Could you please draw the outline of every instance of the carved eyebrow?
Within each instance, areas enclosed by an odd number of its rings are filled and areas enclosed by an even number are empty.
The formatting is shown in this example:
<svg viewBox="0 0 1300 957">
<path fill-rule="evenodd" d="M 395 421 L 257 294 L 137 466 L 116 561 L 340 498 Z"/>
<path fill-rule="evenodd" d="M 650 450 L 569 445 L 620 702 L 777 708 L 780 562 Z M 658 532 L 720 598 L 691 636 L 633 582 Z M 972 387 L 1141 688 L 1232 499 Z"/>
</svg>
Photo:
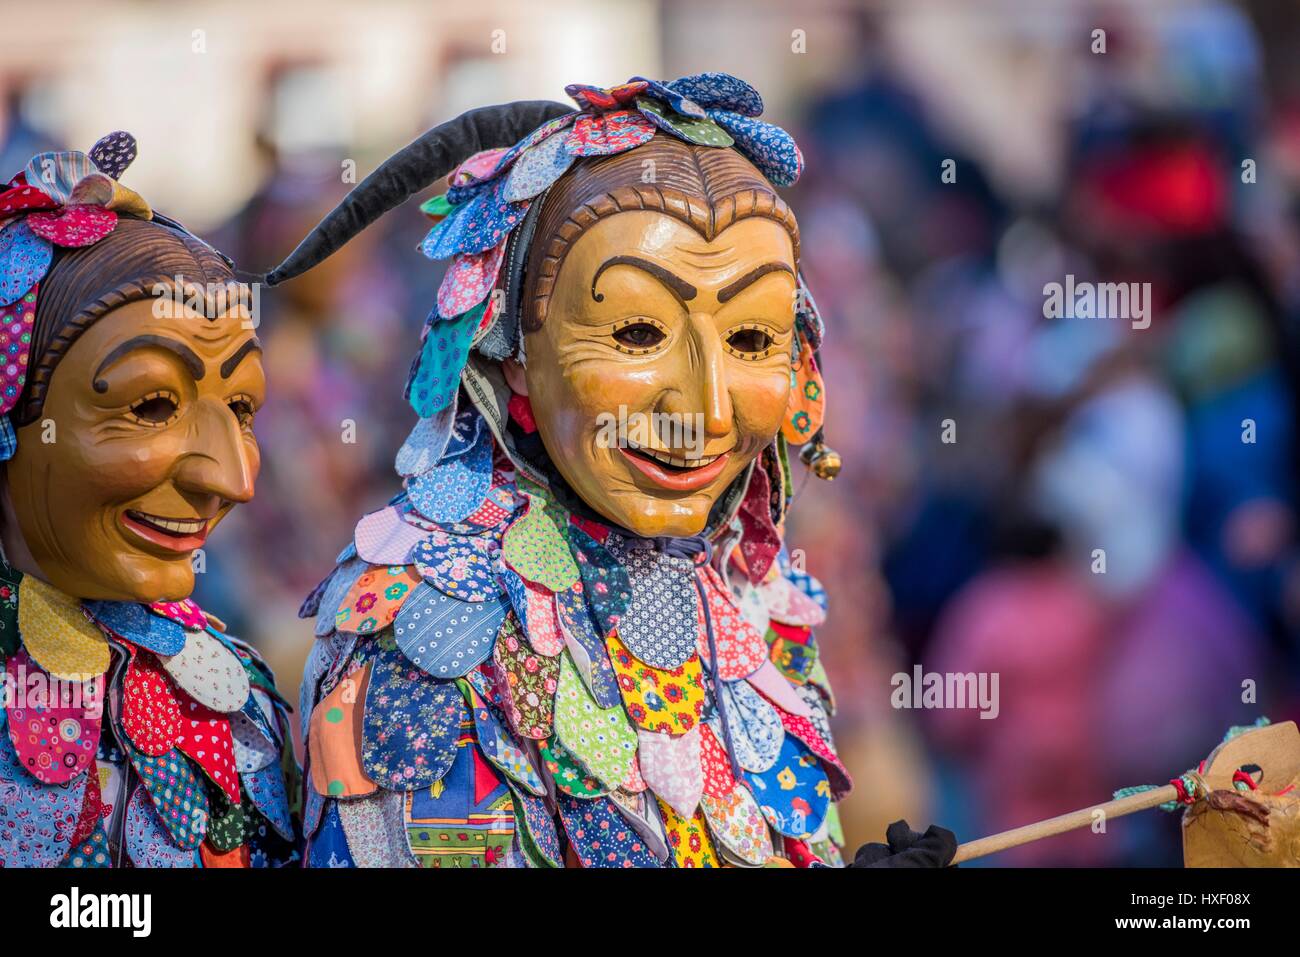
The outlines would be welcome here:
<svg viewBox="0 0 1300 957">
<path fill-rule="evenodd" d="M 596 292 L 596 284 L 605 270 L 617 265 L 628 265 L 641 269 L 661 281 L 683 304 L 695 298 L 698 292 L 694 286 L 654 263 L 634 256 L 615 256 L 605 261 L 597 270 L 592 280 L 591 289 L 593 301 L 600 302 L 604 301 L 604 295 Z"/>
<path fill-rule="evenodd" d="M 257 337 L 253 336 L 244 342 L 236 352 L 222 364 L 219 371 L 222 378 L 228 378 L 241 361 L 249 354 L 255 352 L 259 353 L 263 350 Z"/>
<path fill-rule="evenodd" d="M 794 273 L 791 267 L 785 263 L 779 262 L 771 262 L 757 267 L 719 291 L 717 297 L 719 303 L 727 302 L 764 275 L 774 272 L 784 272 L 794 277 Z"/>
<path fill-rule="evenodd" d="M 123 356 L 135 350 L 153 347 L 161 348 L 174 354 L 181 360 L 194 380 L 199 382 L 205 374 L 205 368 L 201 359 L 186 344 L 167 337 L 154 335 L 140 335 L 126 341 L 113 349 L 98 366 L 92 378 L 92 386 L 97 393 L 105 393 L 109 384 L 101 378 L 102 372 Z"/>
</svg>

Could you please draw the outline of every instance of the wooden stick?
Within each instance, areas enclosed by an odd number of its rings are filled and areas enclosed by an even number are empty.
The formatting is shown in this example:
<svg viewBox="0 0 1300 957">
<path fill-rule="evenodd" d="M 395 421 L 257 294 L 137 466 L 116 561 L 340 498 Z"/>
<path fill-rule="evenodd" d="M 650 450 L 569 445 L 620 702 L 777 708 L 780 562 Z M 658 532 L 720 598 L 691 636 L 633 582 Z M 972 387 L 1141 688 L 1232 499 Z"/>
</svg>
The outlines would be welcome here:
<svg viewBox="0 0 1300 957">
<path fill-rule="evenodd" d="M 1107 818 L 1114 818 L 1148 809 L 1177 799 L 1178 793 L 1174 785 L 1166 785 L 1156 789 L 1135 794 L 979 839 L 959 846 L 952 862 L 958 864 L 1003 850 L 1092 825 L 1099 810 Z"/>
</svg>

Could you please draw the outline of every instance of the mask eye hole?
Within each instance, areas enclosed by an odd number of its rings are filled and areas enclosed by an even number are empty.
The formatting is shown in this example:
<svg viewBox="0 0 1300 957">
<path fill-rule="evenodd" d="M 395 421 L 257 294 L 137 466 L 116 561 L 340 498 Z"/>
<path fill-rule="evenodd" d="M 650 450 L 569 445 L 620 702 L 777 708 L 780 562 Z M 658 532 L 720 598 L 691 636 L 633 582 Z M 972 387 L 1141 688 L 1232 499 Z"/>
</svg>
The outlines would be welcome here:
<svg viewBox="0 0 1300 957">
<path fill-rule="evenodd" d="M 129 416 L 140 424 L 152 427 L 161 427 L 171 421 L 175 416 L 179 407 L 175 397 L 171 394 L 166 392 L 150 393 L 132 405 L 129 411 Z"/>
<path fill-rule="evenodd" d="M 665 332 L 655 324 L 641 320 L 635 320 L 614 330 L 612 336 L 623 352 L 639 352 L 651 350 L 661 344 L 667 337 Z"/>
<path fill-rule="evenodd" d="M 228 406 L 238 421 L 241 429 L 248 430 L 252 428 L 254 417 L 256 413 L 256 406 L 253 400 L 245 395 L 234 396 L 228 403 Z"/>
<path fill-rule="evenodd" d="M 726 339 L 729 350 L 741 358 L 752 359 L 762 358 L 768 353 L 774 342 L 772 335 L 759 327 L 743 327 L 732 332 Z"/>
</svg>

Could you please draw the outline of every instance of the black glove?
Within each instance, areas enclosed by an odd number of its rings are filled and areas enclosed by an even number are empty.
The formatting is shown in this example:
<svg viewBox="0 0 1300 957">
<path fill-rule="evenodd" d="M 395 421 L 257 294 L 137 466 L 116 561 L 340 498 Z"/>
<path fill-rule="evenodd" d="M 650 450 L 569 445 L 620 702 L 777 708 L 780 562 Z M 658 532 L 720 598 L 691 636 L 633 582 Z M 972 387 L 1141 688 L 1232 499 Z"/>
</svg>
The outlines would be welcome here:
<svg viewBox="0 0 1300 957">
<path fill-rule="evenodd" d="M 905 820 L 899 820 L 889 826 L 886 833 L 887 844 L 869 843 L 859 849 L 850 867 L 861 868 L 869 867 L 884 868 L 935 868 L 948 866 L 956 852 L 957 844 L 954 832 L 932 824 L 923 835 L 912 830 Z"/>
</svg>

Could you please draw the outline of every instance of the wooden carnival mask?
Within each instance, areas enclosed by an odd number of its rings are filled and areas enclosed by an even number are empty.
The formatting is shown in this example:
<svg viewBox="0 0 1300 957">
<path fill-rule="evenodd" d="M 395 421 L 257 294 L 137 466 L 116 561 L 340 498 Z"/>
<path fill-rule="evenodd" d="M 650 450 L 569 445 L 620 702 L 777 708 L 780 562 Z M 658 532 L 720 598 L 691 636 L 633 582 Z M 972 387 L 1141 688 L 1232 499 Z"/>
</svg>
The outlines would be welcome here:
<svg viewBox="0 0 1300 957">
<path fill-rule="evenodd" d="M 53 267 L 46 281 L 34 336 L 42 352 L 25 405 L 20 405 L 17 449 L 6 470 L 6 545 L 15 564 L 25 564 L 63 592 L 83 598 L 149 602 L 187 598 L 194 586 L 192 554 L 233 505 L 251 498 L 260 457 L 251 425 L 266 390 L 259 346 L 242 301 L 228 308 L 192 297 L 171 298 L 172 275 L 207 289 L 234 279 L 215 254 L 175 230 L 136 220 L 124 220 L 109 238 Z M 154 298 L 158 282 L 170 298 Z M 106 310 L 86 305 L 124 302 Z"/>
<path fill-rule="evenodd" d="M 515 392 L 526 394 L 550 459 L 575 492 L 603 517 L 642 536 L 690 536 L 703 531 L 714 503 L 779 431 L 788 404 L 797 268 L 797 228 L 792 214 L 748 161 L 735 152 L 690 145 L 662 135 L 646 146 L 583 168 L 556 185 L 544 206 L 529 269 L 535 269 L 525 343 L 526 367 L 507 362 L 507 378 Z M 648 160 L 658 174 L 653 185 L 641 181 Z M 573 210 L 596 211 L 579 225 Z"/>
</svg>

